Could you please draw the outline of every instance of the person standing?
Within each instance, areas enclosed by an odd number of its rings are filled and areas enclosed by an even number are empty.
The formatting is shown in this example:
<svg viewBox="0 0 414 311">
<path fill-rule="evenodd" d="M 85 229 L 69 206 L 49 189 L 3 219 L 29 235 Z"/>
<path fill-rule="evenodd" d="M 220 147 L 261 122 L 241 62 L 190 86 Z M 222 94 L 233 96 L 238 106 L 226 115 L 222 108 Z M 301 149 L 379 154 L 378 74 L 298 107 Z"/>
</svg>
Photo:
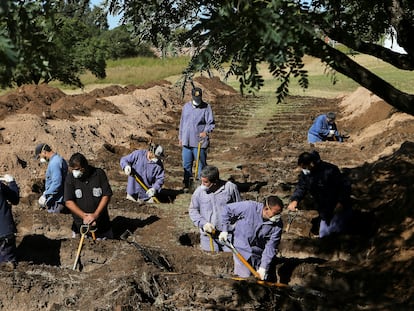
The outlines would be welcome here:
<svg viewBox="0 0 414 311">
<path fill-rule="evenodd" d="M 302 170 L 294 192 L 291 197 L 287 208 L 292 211 L 296 211 L 299 203 L 304 198 L 307 193 L 311 194 L 314 201 L 320 217 L 319 234 L 320 239 L 333 233 L 341 233 L 348 229 L 349 222 L 352 216 L 352 211 L 350 195 L 351 193 L 351 185 L 348 179 L 345 178 L 336 165 L 321 160 L 319 154 L 315 150 L 312 153 L 306 152 L 301 153 L 298 158 L 298 165 Z"/>
<path fill-rule="evenodd" d="M 47 163 L 45 182 L 45 189 L 42 195 L 38 200 L 39 205 L 42 209 L 46 209 L 50 213 L 58 213 L 63 211 L 65 207 L 63 199 L 64 189 L 64 184 L 68 169 L 67 162 L 57 153 L 53 151 L 49 145 L 45 143 L 41 143 L 36 146 L 35 151 L 35 155 L 36 159 L 40 159 L 40 163 Z"/>
<path fill-rule="evenodd" d="M 209 135 L 215 127 L 215 122 L 211 106 L 202 100 L 202 89 L 197 87 L 192 89 L 192 100 L 184 104 L 182 111 L 179 128 L 179 143 L 182 148 L 182 161 L 184 172 L 184 176 L 183 180 L 184 186 L 184 191 L 188 191 L 190 187 L 190 183 L 193 177 L 192 167 L 193 167 L 194 160 L 198 161 L 198 173 L 195 177 L 199 180 L 201 171 L 207 164 L 207 149 L 210 142 Z"/>
<path fill-rule="evenodd" d="M 189 208 L 189 215 L 194 225 L 198 227 L 200 231 L 200 243 L 202 250 L 209 251 L 230 251 L 230 249 L 222 244 L 213 239 L 215 233 L 223 230 L 222 226 L 221 217 L 223 206 L 228 203 L 241 201 L 241 197 L 236 185 L 230 181 L 220 180 L 218 167 L 206 165 L 201 172 L 201 185 L 194 191 Z"/>
<path fill-rule="evenodd" d="M 17 231 L 16 225 L 12 213 L 12 209 L 11 205 L 17 205 L 19 202 L 19 188 L 13 177 L 13 176 L 6 174 L 0 177 L 0 263 L 11 263 L 14 267 L 16 263 L 16 240 L 15 235 Z"/>
<path fill-rule="evenodd" d="M 335 124 L 336 114 L 333 112 L 329 112 L 326 114 L 322 114 L 317 117 L 314 121 L 308 132 L 308 142 L 313 143 L 325 141 L 336 141 L 343 142 L 343 138 L 340 134 L 337 129 L 336 122 Z"/>
<path fill-rule="evenodd" d="M 127 188 L 127 199 L 141 203 L 145 201 L 149 203 L 153 203 L 153 197 L 158 193 L 159 193 L 164 183 L 165 173 L 163 164 L 161 160 L 164 156 L 164 151 L 162 146 L 151 143 L 148 150 L 136 150 L 120 159 L 120 166 L 128 177 Z M 148 189 L 144 189 L 136 179 L 137 176 Z"/>
<path fill-rule="evenodd" d="M 83 154 L 79 153 L 74 153 L 69 160 L 69 169 L 72 173 L 67 175 L 65 182 L 64 195 L 64 200 L 67 207 L 71 212 L 73 217 L 72 231 L 74 236 L 80 232 L 81 225 L 89 225 L 96 228 L 96 238 L 100 239 L 113 238 L 113 234 L 108 211 L 108 206 L 112 195 L 112 191 L 106 175 L 102 169 L 91 166 Z"/>
<path fill-rule="evenodd" d="M 281 218 L 281 213 L 283 209 L 283 202 L 278 196 L 270 196 L 265 199 L 263 203 L 254 201 L 244 201 L 226 204 L 223 209 L 222 216 L 223 230 L 219 235 L 219 241 L 225 244 L 229 237 L 229 233 L 234 227 L 233 238 L 233 245 L 237 250 L 257 272 L 261 279 L 271 282 L 276 281 L 276 267 L 277 255 L 282 233 L 283 224 Z M 239 259 L 235 254 L 233 254 L 234 266 L 234 273 L 239 276 L 247 278 L 251 275 L 250 271 Z"/>
</svg>

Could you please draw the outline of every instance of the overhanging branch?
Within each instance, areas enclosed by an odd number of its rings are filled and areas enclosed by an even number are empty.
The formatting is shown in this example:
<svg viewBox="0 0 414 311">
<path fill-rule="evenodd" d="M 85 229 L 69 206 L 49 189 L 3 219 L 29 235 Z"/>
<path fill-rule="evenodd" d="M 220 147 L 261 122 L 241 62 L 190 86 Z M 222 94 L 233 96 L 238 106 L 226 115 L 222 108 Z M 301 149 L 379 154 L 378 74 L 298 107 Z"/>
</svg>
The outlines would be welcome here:
<svg viewBox="0 0 414 311">
<path fill-rule="evenodd" d="M 354 61 L 345 54 L 323 42 L 322 40 L 317 40 L 311 49 L 310 54 L 315 57 L 319 58 L 324 61 L 329 63 L 332 68 L 352 79 L 381 98 L 394 107 L 403 112 L 414 115 L 414 95 L 403 92 L 397 89 L 389 83 Z"/>
</svg>

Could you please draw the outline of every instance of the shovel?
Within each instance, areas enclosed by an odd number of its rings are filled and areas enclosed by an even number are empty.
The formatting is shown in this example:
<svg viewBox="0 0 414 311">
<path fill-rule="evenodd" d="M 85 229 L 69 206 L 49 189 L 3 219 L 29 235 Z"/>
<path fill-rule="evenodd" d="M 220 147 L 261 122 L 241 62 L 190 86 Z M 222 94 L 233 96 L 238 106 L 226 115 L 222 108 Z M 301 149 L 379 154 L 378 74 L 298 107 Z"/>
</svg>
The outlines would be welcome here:
<svg viewBox="0 0 414 311">
<path fill-rule="evenodd" d="M 224 242 L 226 246 L 228 246 L 231 250 L 237 257 L 249 270 L 254 276 L 256 279 L 260 280 L 261 278 L 259 274 L 248 262 L 242 255 L 234 246 L 230 241 L 227 240 Z"/>
<path fill-rule="evenodd" d="M 144 191 L 148 191 L 149 188 L 147 187 L 138 175 L 138 174 L 134 169 L 131 173 L 131 174 L 144 190 Z M 154 196 L 152 197 L 154 202 L 159 203 L 161 202 Z"/>
<path fill-rule="evenodd" d="M 80 230 L 81 237 L 80 240 L 76 256 L 75 261 L 73 266 L 73 270 L 75 270 L 79 259 L 81 250 L 83 245 L 84 240 L 86 235 L 89 231 L 89 225 L 81 225 Z"/>
<path fill-rule="evenodd" d="M 171 266 L 165 258 L 156 258 L 147 250 L 139 244 L 136 242 L 134 238 L 132 238 L 132 232 L 127 229 L 120 237 L 120 239 L 125 241 L 135 246 L 140 252 L 143 256 L 145 261 L 147 262 L 151 262 L 163 270 L 172 271 L 172 267 Z"/>
<path fill-rule="evenodd" d="M 298 214 L 298 210 L 294 211 L 289 211 L 288 214 L 288 223 L 286 227 L 286 233 L 288 233 L 290 229 L 290 227 L 293 221 L 296 217 Z"/>
<path fill-rule="evenodd" d="M 261 280 L 261 278 L 259 274 L 249 263 L 243 256 L 234 246 L 230 241 L 227 240 L 224 242 L 226 246 L 228 246 L 237 257 L 249 270 L 257 280 L 256 279 L 257 284 L 258 284 L 269 286 L 282 287 L 286 287 L 289 285 L 285 284 L 276 282 L 274 283 Z M 233 278 L 236 280 L 245 280 L 242 278 Z"/>
</svg>

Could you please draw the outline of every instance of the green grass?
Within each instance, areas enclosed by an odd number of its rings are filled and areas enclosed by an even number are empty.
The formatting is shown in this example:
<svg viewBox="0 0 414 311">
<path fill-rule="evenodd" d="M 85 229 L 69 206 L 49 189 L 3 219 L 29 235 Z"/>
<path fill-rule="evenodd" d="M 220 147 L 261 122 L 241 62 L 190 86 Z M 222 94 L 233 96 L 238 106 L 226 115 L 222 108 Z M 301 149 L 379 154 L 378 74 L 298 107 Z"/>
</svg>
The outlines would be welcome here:
<svg viewBox="0 0 414 311">
<path fill-rule="evenodd" d="M 138 85 L 142 85 L 148 82 L 160 80 L 173 76 L 180 75 L 189 61 L 189 57 L 180 57 L 163 59 L 144 57 L 137 57 L 112 61 L 108 61 L 106 71 L 107 77 L 104 79 L 98 79 L 90 73 L 86 73 L 80 76 L 82 82 L 87 88 L 92 86 L 96 87 L 115 84 L 122 85 L 127 85 L 131 84 Z M 78 89 L 75 87 L 65 86 L 57 82 L 53 82 L 51 85 L 65 90 Z"/>
<path fill-rule="evenodd" d="M 339 73 L 333 73 L 318 59 L 310 57 L 304 57 L 305 69 L 308 70 L 309 80 L 309 87 L 304 90 L 300 87 L 296 80 L 291 81 L 289 90 L 291 95 L 298 95 L 331 98 L 344 94 L 353 92 L 360 85 L 351 79 Z M 364 66 L 382 78 L 395 86 L 399 89 L 406 92 L 412 92 L 412 86 L 414 83 L 414 76 L 412 72 L 399 70 L 384 62 L 370 56 L 358 54 L 350 57 L 355 61 Z M 279 83 L 268 72 L 265 64 L 262 64 L 260 72 L 263 76 L 265 85 L 257 95 L 275 97 L 275 92 Z M 239 88 L 238 82 L 234 77 L 227 82 L 232 86 L 237 89 Z M 332 84 L 332 77 L 336 77 L 336 83 Z"/>
</svg>

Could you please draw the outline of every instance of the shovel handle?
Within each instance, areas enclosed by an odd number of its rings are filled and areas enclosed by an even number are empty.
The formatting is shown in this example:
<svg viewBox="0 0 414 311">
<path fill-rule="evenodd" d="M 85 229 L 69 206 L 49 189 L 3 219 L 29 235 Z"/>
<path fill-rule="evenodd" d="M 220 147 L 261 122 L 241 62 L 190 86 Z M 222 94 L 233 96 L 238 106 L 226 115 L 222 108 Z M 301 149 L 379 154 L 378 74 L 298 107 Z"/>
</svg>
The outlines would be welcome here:
<svg viewBox="0 0 414 311">
<path fill-rule="evenodd" d="M 249 270 L 254 276 L 256 278 L 260 280 L 261 278 L 259 274 L 248 262 L 238 251 L 233 245 L 230 241 L 226 241 L 226 244 L 238 258 Z"/>
<path fill-rule="evenodd" d="M 195 169 L 194 175 L 194 179 L 197 179 L 198 175 L 199 162 L 201 146 L 202 140 L 199 140 L 198 144 L 197 155 Z"/>
<path fill-rule="evenodd" d="M 81 236 L 77 252 L 75 260 L 73 267 L 73 270 L 75 270 L 80 256 L 80 254 L 82 247 L 85 236 L 86 235 L 82 233 Z"/>
<path fill-rule="evenodd" d="M 140 185 L 144 190 L 144 191 L 148 191 L 148 188 L 140 178 L 134 173 L 133 172 L 133 176 L 135 179 Z M 154 195 L 153 199 L 156 203 L 160 203 L 160 202 Z"/>
</svg>

